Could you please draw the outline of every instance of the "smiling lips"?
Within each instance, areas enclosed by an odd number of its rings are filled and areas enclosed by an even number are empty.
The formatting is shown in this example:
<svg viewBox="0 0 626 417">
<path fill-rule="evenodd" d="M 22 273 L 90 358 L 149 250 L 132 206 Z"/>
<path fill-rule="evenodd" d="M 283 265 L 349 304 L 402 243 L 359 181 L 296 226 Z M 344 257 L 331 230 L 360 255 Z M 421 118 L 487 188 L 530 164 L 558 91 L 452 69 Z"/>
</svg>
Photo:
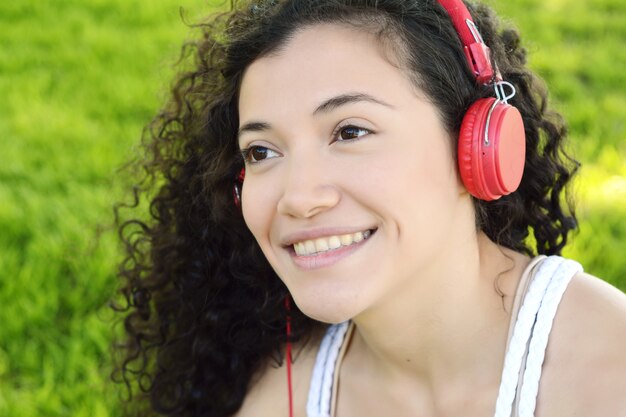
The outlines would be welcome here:
<svg viewBox="0 0 626 417">
<path fill-rule="evenodd" d="M 293 244 L 294 251 L 297 256 L 313 256 L 343 247 L 349 246 L 360 242 L 368 238 L 373 233 L 369 230 L 349 234 L 328 236 L 310 240 L 306 240 L 299 242 Z"/>
</svg>

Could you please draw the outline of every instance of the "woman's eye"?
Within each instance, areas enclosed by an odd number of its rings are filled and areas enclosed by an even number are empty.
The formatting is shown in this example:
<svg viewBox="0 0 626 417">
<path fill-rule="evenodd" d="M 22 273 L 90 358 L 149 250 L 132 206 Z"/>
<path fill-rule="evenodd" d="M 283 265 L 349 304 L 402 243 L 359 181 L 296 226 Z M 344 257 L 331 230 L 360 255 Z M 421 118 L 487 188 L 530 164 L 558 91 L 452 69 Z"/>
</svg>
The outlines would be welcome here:
<svg viewBox="0 0 626 417">
<path fill-rule="evenodd" d="M 336 135 L 337 140 L 343 141 L 347 141 L 357 139 L 372 132 L 367 129 L 351 125 L 348 126 L 342 127 Z"/>
<path fill-rule="evenodd" d="M 242 155 L 245 162 L 253 164 L 260 162 L 264 160 L 274 158 L 280 155 L 275 151 L 266 147 L 260 146 L 251 146 L 242 150 L 241 151 Z"/>
</svg>

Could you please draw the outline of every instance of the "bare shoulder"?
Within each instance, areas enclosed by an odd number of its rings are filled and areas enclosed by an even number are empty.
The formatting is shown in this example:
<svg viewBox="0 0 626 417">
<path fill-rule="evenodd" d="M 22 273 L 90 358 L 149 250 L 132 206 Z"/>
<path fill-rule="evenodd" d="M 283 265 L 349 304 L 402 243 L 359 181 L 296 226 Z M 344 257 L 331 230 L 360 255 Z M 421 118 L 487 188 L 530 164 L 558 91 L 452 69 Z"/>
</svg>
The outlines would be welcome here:
<svg viewBox="0 0 626 417">
<path fill-rule="evenodd" d="M 537 412 L 537 416 L 568 415 L 579 415 L 589 417 L 612 415 L 613 416 L 626 417 L 626 294 L 600 279 L 585 273 L 580 273 L 573 278 L 558 309 L 546 354 L 540 388 Z"/>
<path fill-rule="evenodd" d="M 599 338 L 595 340 L 589 340 L 589 345 L 599 348 L 609 349 L 613 347 L 619 348 L 620 356 L 624 356 L 624 345 L 617 342 L 626 342 L 626 294 L 617 288 L 598 278 L 586 273 L 578 273 L 572 280 L 565 294 L 560 309 L 565 317 L 578 323 L 577 327 L 590 335 Z"/>
<path fill-rule="evenodd" d="M 252 379 L 250 389 L 241 408 L 233 417 L 262 417 L 266 416 L 285 417 L 289 416 L 287 373 L 285 360 L 280 367 L 271 361 Z M 296 417 L 304 416 L 310 381 L 320 341 L 323 334 L 314 333 L 308 341 L 304 343 L 294 344 L 293 349 L 292 381 L 294 405 L 294 412 Z"/>
</svg>

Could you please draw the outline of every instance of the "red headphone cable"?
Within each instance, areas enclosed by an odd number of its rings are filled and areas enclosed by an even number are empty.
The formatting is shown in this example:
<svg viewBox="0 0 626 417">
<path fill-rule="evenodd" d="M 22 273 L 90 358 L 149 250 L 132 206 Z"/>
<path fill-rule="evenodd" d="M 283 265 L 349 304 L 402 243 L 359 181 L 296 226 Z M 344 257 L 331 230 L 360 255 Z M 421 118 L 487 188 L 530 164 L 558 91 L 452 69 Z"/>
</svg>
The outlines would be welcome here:
<svg viewBox="0 0 626 417">
<path fill-rule="evenodd" d="M 293 402 L 292 379 L 292 375 L 291 366 L 292 362 L 291 345 L 291 332 L 290 297 L 288 294 L 285 298 L 285 307 L 287 312 L 286 323 L 286 334 L 287 338 L 286 347 L 287 379 L 288 385 L 289 413 L 289 417 L 293 417 Z"/>
</svg>

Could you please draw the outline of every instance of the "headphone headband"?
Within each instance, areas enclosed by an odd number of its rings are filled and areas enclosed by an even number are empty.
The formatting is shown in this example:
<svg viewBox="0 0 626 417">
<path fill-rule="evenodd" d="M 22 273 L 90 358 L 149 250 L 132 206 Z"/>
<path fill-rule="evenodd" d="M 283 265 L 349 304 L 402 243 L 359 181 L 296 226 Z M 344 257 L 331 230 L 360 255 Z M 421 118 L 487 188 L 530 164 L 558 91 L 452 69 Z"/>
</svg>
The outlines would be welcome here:
<svg viewBox="0 0 626 417">
<path fill-rule="evenodd" d="M 468 10 L 462 0 L 438 0 L 439 3 L 447 12 L 463 45 L 465 54 L 469 65 L 478 81 L 483 84 L 490 84 L 494 78 L 494 69 L 492 68 L 489 49 L 485 44 Z"/>
</svg>

